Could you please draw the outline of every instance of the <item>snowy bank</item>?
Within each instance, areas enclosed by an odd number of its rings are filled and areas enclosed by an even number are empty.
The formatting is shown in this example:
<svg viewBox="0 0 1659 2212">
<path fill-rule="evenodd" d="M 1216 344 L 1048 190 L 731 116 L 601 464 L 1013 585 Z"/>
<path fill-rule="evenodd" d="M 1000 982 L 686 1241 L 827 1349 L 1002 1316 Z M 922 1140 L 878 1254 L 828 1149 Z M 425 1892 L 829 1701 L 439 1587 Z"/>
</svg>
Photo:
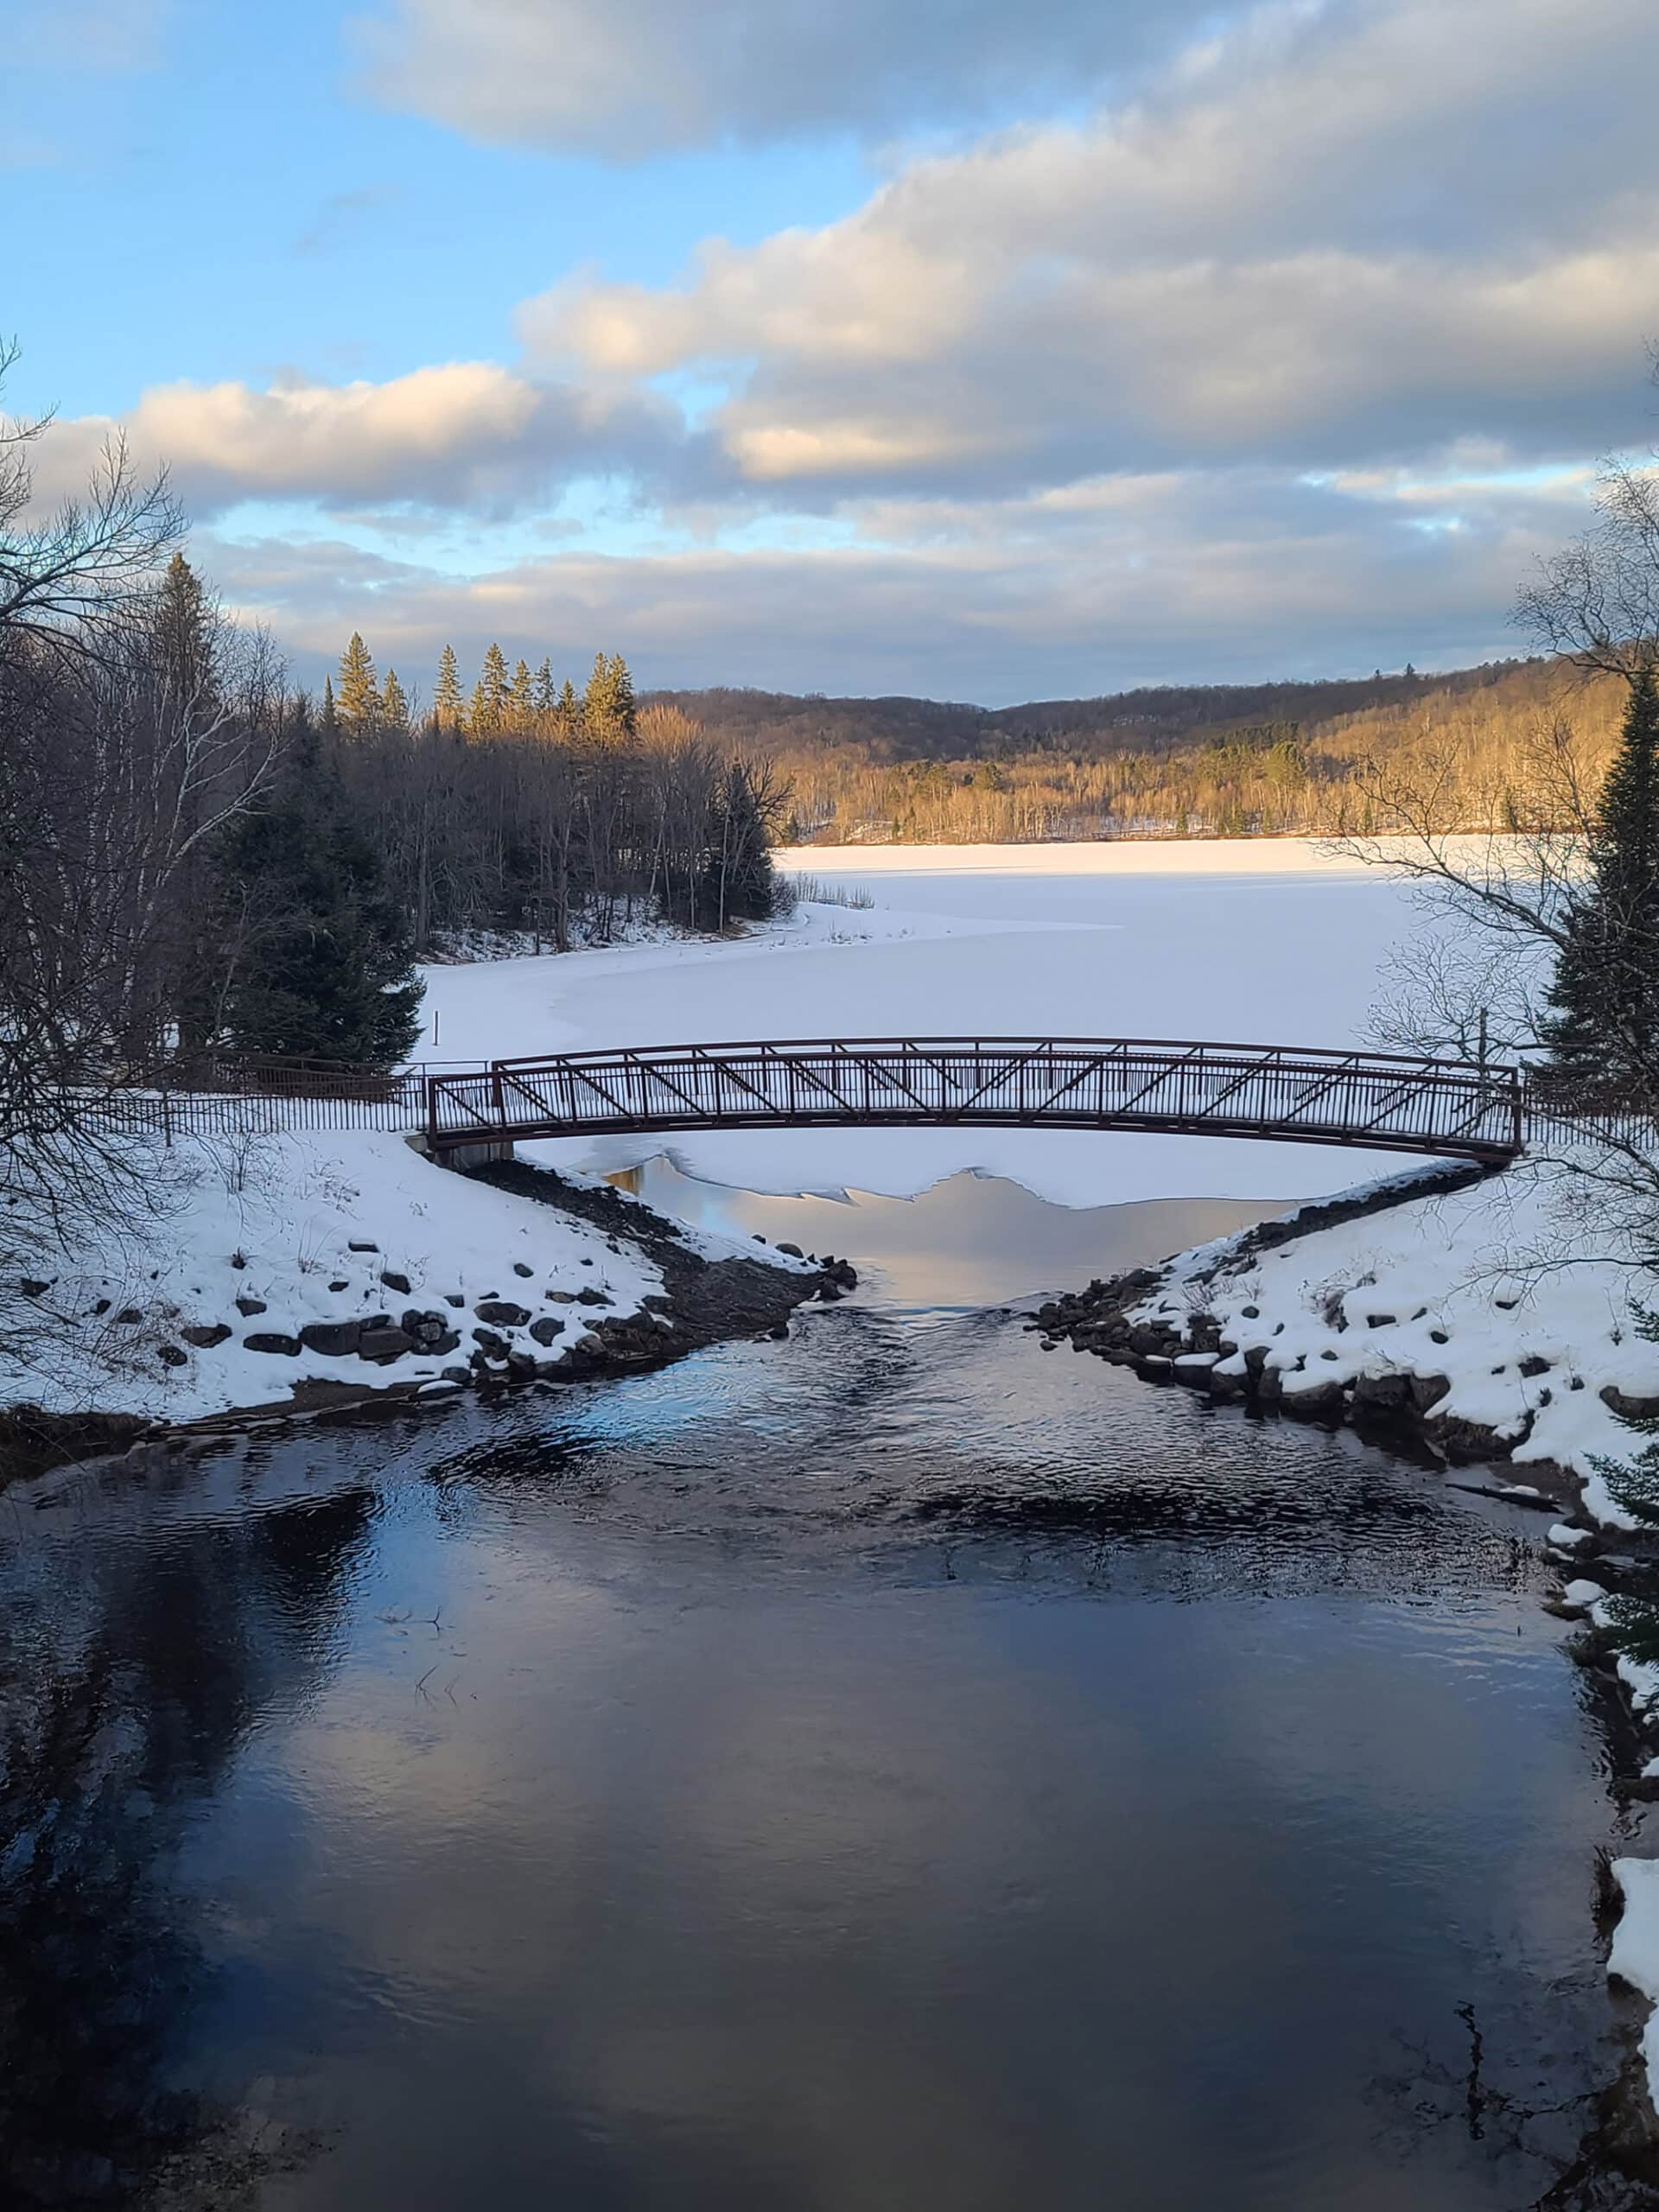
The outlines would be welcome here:
<svg viewBox="0 0 1659 2212">
<path fill-rule="evenodd" d="M 1659 1349 L 1637 1336 L 1632 1301 L 1645 1277 L 1562 1206 L 1570 1185 L 1560 1162 L 1525 1160 L 1503 1174 L 1418 1170 L 1182 1255 L 1128 1297 L 1086 1299 L 1074 1313 L 1049 1309 L 1075 1342 L 1226 1396 L 1247 1396 L 1293 1414 L 1410 1423 L 1452 1464 L 1503 1459 L 1545 1491 L 1566 1486 L 1599 1523 L 1624 1530 L 1638 1525 L 1610 1494 L 1598 1462 L 1629 1457 L 1633 1440 L 1618 1410 L 1659 1407 Z"/>
<path fill-rule="evenodd" d="M 606 1186 L 519 1172 L 515 1189 L 437 1168 L 397 1135 L 311 1131 L 225 1141 L 185 1140 L 141 1160 L 155 1213 L 67 1254 L 49 1279 L 25 1282 L 31 1322 L 0 1353 L 0 1407 L 30 1404 L 54 1416 L 96 1410 L 177 1426 L 238 1408 L 291 1406 L 382 1390 L 444 1392 L 467 1383 L 587 1373 L 664 1357 L 702 1340 L 693 1275 L 721 1287 L 713 1303 L 736 1328 L 772 1325 L 796 1302 L 825 1288 L 820 1268 L 787 1255 L 668 1223 L 640 1203 Z"/>
</svg>

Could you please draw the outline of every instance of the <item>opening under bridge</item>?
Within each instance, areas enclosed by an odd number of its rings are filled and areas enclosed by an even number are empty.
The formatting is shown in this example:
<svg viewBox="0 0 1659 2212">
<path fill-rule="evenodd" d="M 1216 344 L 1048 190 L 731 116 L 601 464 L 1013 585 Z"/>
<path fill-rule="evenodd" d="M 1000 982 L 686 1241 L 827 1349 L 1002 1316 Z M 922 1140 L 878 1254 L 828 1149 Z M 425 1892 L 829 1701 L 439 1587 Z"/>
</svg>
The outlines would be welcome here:
<svg viewBox="0 0 1659 2212">
<path fill-rule="evenodd" d="M 1524 1149 L 1526 1102 L 1520 1070 L 1335 1049 L 1121 1039 L 907 1038 L 679 1045 L 493 1060 L 481 1068 L 429 1073 L 423 1079 L 425 1135 L 434 1154 L 456 1161 L 530 1140 L 715 1129 L 958 1126 L 1146 1132 L 1265 1139 L 1508 1163 Z"/>
</svg>

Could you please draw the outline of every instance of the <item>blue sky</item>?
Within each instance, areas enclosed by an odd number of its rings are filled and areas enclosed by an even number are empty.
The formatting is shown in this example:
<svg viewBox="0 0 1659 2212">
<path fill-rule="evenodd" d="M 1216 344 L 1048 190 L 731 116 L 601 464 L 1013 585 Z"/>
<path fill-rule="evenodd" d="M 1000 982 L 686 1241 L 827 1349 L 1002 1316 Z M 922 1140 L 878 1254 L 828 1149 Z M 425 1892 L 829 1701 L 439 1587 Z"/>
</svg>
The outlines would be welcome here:
<svg viewBox="0 0 1659 2212">
<path fill-rule="evenodd" d="M 194 553 L 234 607 L 269 624 L 309 678 L 353 627 L 423 684 L 445 639 L 474 658 L 487 640 L 580 669 L 598 648 L 626 652 L 645 681 L 1016 699 L 1180 680 L 1442 664 L 1515 650 L 1507 605 L 1531 559 L 1580 527 L 1596 456 L 1652 437 L 1643 340 L 1659 334 L 1659 157 L 1647 105 L 1659 71 L 1659 15 L 1648 0 L 1308 0 L 1218 11 L 1167 0 L 839 0 L 817 8 L 753 0 L 404 0 L 244 8 L 213 0 L 11 0 L 18 82 L 0 148 L 17 253 L 0 282 L 0 326 L 23 344 L 4 404 L 58 418 L 36 452 L 41 498 L 67 493 L 116 422 L 146 465 L 165 460 L 194 518 Z"/>
</svg>

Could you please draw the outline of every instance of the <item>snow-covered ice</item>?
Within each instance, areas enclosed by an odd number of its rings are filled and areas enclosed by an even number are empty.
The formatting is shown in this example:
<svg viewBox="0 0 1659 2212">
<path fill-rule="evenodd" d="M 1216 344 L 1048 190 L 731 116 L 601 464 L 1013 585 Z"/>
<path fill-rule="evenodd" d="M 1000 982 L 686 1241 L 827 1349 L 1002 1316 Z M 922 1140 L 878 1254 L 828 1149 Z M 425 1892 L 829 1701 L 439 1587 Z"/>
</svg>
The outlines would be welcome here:
<svg viewBox="0 0 1659 2212">
<path fill-rule="evenodd" d="M 1607 1970 L 1659 2008 L 1659 1859 L 1618 1859 L 1612 1860 L 1611 1871 L 1623 1897 L 1624 1912 L 1613 1933 Z M 1651 2012 L 1641 2042 L 1651 2100 L 1659 2103 L 1659 2009 Z"/>
<path fill-rule="evenodd" d="M 1185 1037 L 1321 1046 L 1361 1042 L 1387 954 L 1421 926 L 1405 886 L 1302 840 L 983 847 L 800 848 L 779 855 L 784 868 L 869 893 L 873 909 L 807 904 L 789 924 L 733 944 L 642 946 L 428 971 L 426 1058 L 473 1058 L 617 1046 L 778 1038 L 925 1034 Z M 1398 1166 L 1396 1155 L 1228 1140 L 1053 1132 L 937 1129 L 773 1131 L 676 1135 L 669 1149 L 682 1169 L 705 1179 L 776 1193 L 855 1189 L 907 1197 L 963 1168 L 1008 1176 L 1048 1198 L 1081 1206 L 1166 1197 L 1299 1198 Z M 601 1173 L 634 1161 L 658 1141 L 608 1139 L 549 1147 L 550 1161 Z"/>
</svg>

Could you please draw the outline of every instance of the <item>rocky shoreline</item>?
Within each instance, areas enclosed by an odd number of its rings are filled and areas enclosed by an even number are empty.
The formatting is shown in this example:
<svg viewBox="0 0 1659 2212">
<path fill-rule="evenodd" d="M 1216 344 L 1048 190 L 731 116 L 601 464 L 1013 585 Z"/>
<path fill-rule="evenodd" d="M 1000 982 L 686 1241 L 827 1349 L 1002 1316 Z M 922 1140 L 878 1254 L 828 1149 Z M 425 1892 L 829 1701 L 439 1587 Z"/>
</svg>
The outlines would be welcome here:
<svg viewBox="0 0 1659 2212">
<path fill-rule="evenodd" d="M 659 1368 L 713 1343 L 743 1337 L 784 1338 L 791 1312 L 806 1301 L 835 1302 L 858 1284 L 848 1261 L 779 1247 L 776 1256 L 706 1257 L 676 1223 L 607 1185 L 574 1182 L 551 1171 L 512 1161 L 475 1169 L 467 1179 L 555 1210 L 595 1230 L 612 1251 L 627 1249 L 659 1270 L 663 1289 L 645 1294 L 632 1313 L 612 1313 L 613 1297 L 601 1287 L 532 1289 L 528 1262 L 507 1262 L 501 1288 L 473 1299 L 450 1292 L 441 1306 L 396 1307 L 283 1332 L 246 1330 L 241 1344 L 278 1363 L 306 1351 L 359 1361 L 375 1370 L 373 1381 L 309 1377 L 294 1382 L 287 1394 L 182 1421 L 96 1410 L 55 1413 L 27 1404 L 0 1410 L 0 1485 L 54 1467 L 142 1446 L 184 1450 L 191 1440 L 324 1418 L 363 1420 L 451 1401 L 466 1390 L 492 1396 L 533 1384 L 562 1386 Z M 207 1351 L 232 1336 L 232 1324 L 221 1322 L 179 1332 Z M 394 1296 L 410 1290 L 407 1276 L 380 1268 L 378 1283 Z M 238 1297 L 241 1321 L 257 1321 L 264 1309 L 258 1299 Z M 372 1262 L 379 1255 L 362 1240 L 351 1248 Z M 391 1370 L 418 1362 L 423 1370 L 405 1379 Z"/>
</svg>

